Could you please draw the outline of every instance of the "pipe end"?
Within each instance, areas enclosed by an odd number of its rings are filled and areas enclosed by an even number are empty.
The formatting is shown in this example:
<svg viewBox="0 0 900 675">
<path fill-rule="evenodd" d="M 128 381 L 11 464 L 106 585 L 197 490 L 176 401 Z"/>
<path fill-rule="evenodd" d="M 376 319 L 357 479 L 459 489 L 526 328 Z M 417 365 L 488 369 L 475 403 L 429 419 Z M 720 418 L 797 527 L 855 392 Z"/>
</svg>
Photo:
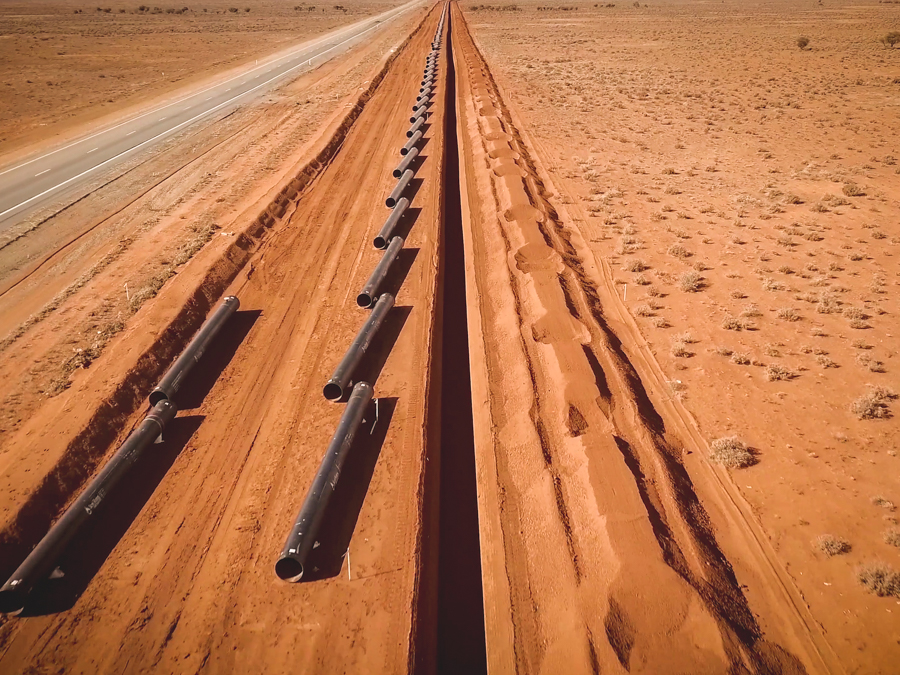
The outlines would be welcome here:
<svg viewBox="0 0 900 675">
<path fill-rule="evenodd" d="M 408 154 L 409 150 L 405 147 L 404 147 L 400 149 L 400 152 L 401 156 L 405 156 Z"/>
<path fill-rule="evenodd" d="M 151 406 L 154 407 L 159 403 L 163 401 L 167 401 L 168 397 L 163 391 L 158 389 L 154 389 L 150 394 L 148 398 Z"/>
<path fill-rule="evenodd" d="M 295 583 L 301 580 L 304 571 L 301 563 L 293 558 L 289 557 L 282 557 L 275 563 L 275 571 L 277 576 L 282 580 Z"/>
<path fill-rule="evenodd" d="M 4 588 L 0 590 L 0 613 L 16 616 L 22 613 L 25 607 L 26 593 L 14 588 Z"/>
<path fill-rule="evenodd" d="M 398 169 L 395 169 L 392 173 L 393 177 L 395 178 L 399 178 L 402 176 L 402 172 Z"/>
<path fill-rule="evenodd" d="M 387 207 L 390 208 L 394 208 L 396 205 L 396 200 L 392 197 L 388 197 L 385 202 Z"/>
<path fill-rule="evenodd" d="M 383 250 L 387 247 L 387 243 L 384 237 L 378 236 L 374 240 L 373 244 L 376 249 Z"/>
<path fill-rule="evenodd" d="M 334 401 L 342 399 L 343 393 L 343 389 L 338 383 L 329 381 L 323 388 L 323 394 L 326 399 Z"/>
<path fill-rule="evenodd" d="M 356 300 L 358 306 L 362 308 L 367 308 L 371 307 L 374 303 L 374 299 L 369 294 L 365 293 L 359 293 Z"/>
</svg>

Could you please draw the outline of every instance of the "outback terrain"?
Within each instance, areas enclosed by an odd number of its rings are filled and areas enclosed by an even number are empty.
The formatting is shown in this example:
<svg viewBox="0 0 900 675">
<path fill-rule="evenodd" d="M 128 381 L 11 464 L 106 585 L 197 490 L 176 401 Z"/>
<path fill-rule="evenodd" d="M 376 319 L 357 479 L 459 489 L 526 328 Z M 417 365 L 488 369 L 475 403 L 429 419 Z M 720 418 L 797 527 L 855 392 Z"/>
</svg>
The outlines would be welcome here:
<svg viewBox="0 0 900 675">
<path fill-rule="evenodd" d="M 900 29 L 900 3 L 680 2 L 548 4 L 529 0 L 514 4 L 424 3 L 370 33 L 366 41 L 203 126 L 191 127 L 83 184 L 79 195 L 0 233 L 0 546 L 4 582 L 147 414 L 146 396 L 223 296 L 236 295 L 242 305 L 178 395 L 178 415 L 60 556 L 61 573 L 36 585 L 21 615 L 0 617 L 0 672 L 707 673 L 894 673 L 900 660 L 900 354 L 900 52 L 886 36 Z M 213 2 L 196 6 L 0 2 L 0 141 L 3 165 L 400 3 L 360 1 L 342 5 Z M 368 315 L 356 297 L 383 253 L 371 247 L 396 189 L 411 201 L 394 234 L 404 238 L 382 286 L 395 300 L 352 380 L 372 383 L 378 406 L 366 407 L 302 581 L 286 584 L 272 569 L 347 404 L 323 399 L 322 388 Z M 417 149 L 409 182 L 394 173 L 403 144 Z"/>
<path fill-rule="evenodd" d="M 898 660 L 897 571 L 900 567 L 897 529 L 898 475 L 897 369 L 900 255 L 900 53 L 879 41 L 900 24 L 900 8 L 890 4 L 701 3 L 555 7 L 528 2 L 514 9 L 464 4 L 469 26 L 517 126 L 546 173 L 543 191 L 565 227 L 577 233 L 598 273 L 616 292 L 601 308 L 606 316 L 612 304 L 628 308 L 619 335 L 629 359 L 647 358 L 640 377 L 654 376 L 666 389 L 656 394 L 686 417 L 711 448 L 678 448 L 676 453 L 698 488 L 729 492 L 745 518 L 761 525 L 761 550 L 788 576 L 811 632 L 820 632 L 845 672 L 891 672 Z M 578 324 L 562 331 L 584 344 L 588 336 Z M 572 419 L 562 402 L 553 426 Z M 770 582 L 748 584 L 751 601 Z M 570 435 L 582 437 L 581 407 Z M 659 484 L 642 466 L 639 481 Z M 748 571 L 732 561 L 739 582 Z"/>
</svg>

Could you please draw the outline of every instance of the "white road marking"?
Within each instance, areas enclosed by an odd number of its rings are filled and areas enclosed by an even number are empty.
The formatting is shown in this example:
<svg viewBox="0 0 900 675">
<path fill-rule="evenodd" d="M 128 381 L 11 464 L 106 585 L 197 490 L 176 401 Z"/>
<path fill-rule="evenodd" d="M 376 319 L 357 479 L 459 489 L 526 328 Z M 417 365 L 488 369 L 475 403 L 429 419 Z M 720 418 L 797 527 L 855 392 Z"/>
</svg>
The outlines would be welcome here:
<svg viewBox="0 0 900 675">
<path fill-rule="evenodd" d="M 90 150 L 85 154 L 90 154 L 94 152 L 100 148 L 98 147 L 96 147 L 91 150 Z"/>
<path fill-rule="evenodd" d="M 85 176 L 127 154 L 145 146 L 227 105 L 233 101 L 255 91 L 303 66 L 306 62 L 301 62 L 252 88 L 240 93 L 225 101 L 175 126 L 156 135 L 129 149 L 125 150 L 70 178 L 1 212 L 0 218 L 23 206 L 43 197 L 68 184 Z M 325 54 L 348 42 L 352 41 L 381 26 L 382 21 L 378 21 L 371 27 L 349 38 L 318 54 L 316 58 Z M 410 2 L 406 8 L 391 17 L 395 18 L 416 6 L 420 2 Z M 42 158 L 36 158 L 0 173 L 0 175 L 34 162 Z M 61 148 L 42 156 L 45 157 L 56 153 L 66 148 Z M 86 138 L 65 147 L 71 147 L 88 139 Z M 121 126 L 133 120 L 129 120 L 107 130 Z M 105 132 L 99 132 L 88 138 L 96 136 Z M 152 113 L 147 113 L 138 117 L 143 117 Z M 98 149 L 94 148 L 88 154 Z"/>
<path fill-rule="evenodd" d="M 137 132 L 137 130 L 134 130 L 126 134 L 126 136 L 129 136 Z"/>
<path fill-rule="evenodd" d="M 36 177 L 40 176 L 50 171 L 52 169 L 47 169 L 37 174 L 35 174 L 35 178 Z"/>
</svg>

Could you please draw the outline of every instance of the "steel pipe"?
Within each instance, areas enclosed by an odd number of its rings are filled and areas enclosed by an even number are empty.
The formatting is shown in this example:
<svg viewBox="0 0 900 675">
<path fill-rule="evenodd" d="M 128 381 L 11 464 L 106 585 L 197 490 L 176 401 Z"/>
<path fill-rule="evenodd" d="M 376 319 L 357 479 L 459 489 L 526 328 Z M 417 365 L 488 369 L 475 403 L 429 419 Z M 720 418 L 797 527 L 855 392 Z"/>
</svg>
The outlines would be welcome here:
<svg viewBox="0 0 900 675">
<path fill-rule="evenodd" d="M 413 124 L 417 118 L 426 115 L 426 105 L 420 105 L 419 107 L 414 109 L 409 121 Z"/>
<path fill-rule="evenodd" d="M 394 189 L 385 201 L 387 208 L 393 208 L 395 207 L 403 192 L 408 186 L 414 175 L 413 170 L 407 169 L 402 175 Z"/>
<path fill-rule="evenodd" d="M 222 303 L 204 323 L 185 349 L 168 370 L 149 396 L 150 405 L 154 405 L 164 400 L 172 400 L 180 387 L 184 379 L 200 359 L 213 339 L 217 336 L 226 322 L 238 309 L 240 305 L 239 299 L 234 296 L 227 296 Z"/>
<path fill-rule="evenodd" d="M 394 178 L 400 178 L 406 170 L 410 167 L 412 163 L 419 154 L 419 148 L 412 148 L 393 171 L 392 174 Z"/>
<path fill-rule="evenodd" d="M 422 81 L 420 85 L 420 93 L 426 89 L 431 88 L 434 83 L 434 78 L 429 78 Z"/>
<path fill-rule="evenodd" d="M 419 101 L 429 96 L 430 96 L 432 90 L 430 86 L 429 87 L 423 88 L 419 95 L 418 95 L 416 100 Z"/>
<path fill-rule="evenodd" d="M 141 455 L 156 439 L 160 438 L 165 427 L 175 416 L 177 410 L 172 402 L 165 400 L 158 402 L 140 425 L 125 441 L 97 476 L 57 521 L 0 589 L 0 613 L 19 614 L 24 608 L 27 597 L 34 586 L 53 571 L 61 554 L 97 509 L 103 500 L 124 476 Z"/>
<path fill-rule="evenodd" d="M 425 117 L 423 116 L 418 118 L 414 124 L 410 128 L 406 133 L 407 138 L 412 138 L 412 136 L 422 128 L 425 123 Z"/>
<path fill-rule="evenodd" d="M 410 203 L 407 198 L 402 197 L 398 202 L 385 222 L 379 233 L 375 238 L 373 243 L 375 248 L 384 250 L 386 248 L 393 232 Z"/>
<path fill-rule="evenodd" d="M 421 108 L 426 108 L 431 102 L 431 97 L 422 100 L 418 100 L 412 107 L 412 109 L 415 113 L 415 111 Z"/>
<path fill-rule="evenodd" d="M 421 139 L 423 135 L 422 131 L 417 131 L 400 150 L 400 154 L 405 157 Z"/>
<path fill-rule="evenodd" d="M 394 302 L 393 295 L 384 292 L 379 298 L 371 314 L 363 325 L 330 379 L 323 388 L 323 395 L 330 400 L 338 400 L 342 398 L 351 380 L 353 373 L 363 358 L 372 341 L 383 323 Z"/>
<path fill-rule="evenodd" d="M 375 304 L 378 298 L 378 292 L 404 244 L 403 237 L 397 236 L 391 239 L 389 245 L 382 258 L 376 266 L 363 288 L 357 297 L 357 303 L 359 307 L 368 308 Z"/>
<path fill-rule="evenodd" d="M 336 430 L 327 449 L 315 478 L 308 492 L 278 560 L 275 565 L 275 573 L 282 580 L 296 582 L 301 581 L 308 554 L 315 546 L 327 506 L 337 486 L 342 468 L 373 395 L 373 388 L 369 383 L 359 382 L 355 386 Z"/>
</svg>

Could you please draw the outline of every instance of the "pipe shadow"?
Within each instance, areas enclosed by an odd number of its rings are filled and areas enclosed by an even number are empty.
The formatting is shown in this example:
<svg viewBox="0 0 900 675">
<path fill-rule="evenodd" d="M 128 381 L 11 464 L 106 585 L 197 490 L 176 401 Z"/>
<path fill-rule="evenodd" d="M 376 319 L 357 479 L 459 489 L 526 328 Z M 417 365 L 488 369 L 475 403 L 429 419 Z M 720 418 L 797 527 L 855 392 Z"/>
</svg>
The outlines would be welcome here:
<svg viewBox="0 0 900 675">
<path fill-rule="evenodd" d="M 401 236 L 406 240 L 413 226 L 420 216 L 423 209 L 420 207 L 409 207 L 403 214 L 392 232 L 391 236 Z"/>
<path fill-rule="evenodd" d="M 386 292 L 391 294 L 396 297 L 406 278 L 419 252 L 419 248 L 402 248 L 399 252 L 387 275 L 383 281 L 379 290 L 382 293 Z"/>
<path fill-rule="evenodd" d="M 200 407 L 222 373 L 229 364 L 261 314 L 261 310 L 239 310 L 233 315 L 220 335 L 214 340 L 190 374 L 182 387 L 174 396 L 174 401 L 180 410 L 192 410 Z"/>
<path fill-rule="evenodd" d="M 424 184 L 424 179 L 413 177 L 403 194 L 411 203 Z"/>
<path fill-rule="evenodd" d="M 367 382 L 375 386 L 386 362 L 412 310 L 411 306 L 394 306 L 385 318 L 383 324 L 373 340 L 362 361 L 353 374 L 353 383 L 362 381 Z M 349 398 L 349 393 L 353 388 L 348 386 L 345 398 Z"/>
<path fill-rule="evenodd" d="M 326 510 L 320 531 L 324 534 L 308 557 L 306 567 L 308 571 L 304 574 L 301 584 L 339 576 L 363 504 L 398 401 L 396 397 L 377 399 L 378 420 L 375 419 L 376 403 L 372 402 L 367 410 L 364 424 L 360 425 L 334 493 Z"/>
<path fill-rule="evenodd" d="M 163 435 L 163 442 L 148 449 L 135 463 L 63 552 L 58 561 L 58 567 L 65 575 L 59 578 L 43 580 L 36 585 L 29 596 L 22 616 L 37 616 L 53 614 L 69 610 L 74 606 L 151 497 L 175 461 L 204 420 L 203 416 L 190 415 L 175 418 Z"/>
</svg>

